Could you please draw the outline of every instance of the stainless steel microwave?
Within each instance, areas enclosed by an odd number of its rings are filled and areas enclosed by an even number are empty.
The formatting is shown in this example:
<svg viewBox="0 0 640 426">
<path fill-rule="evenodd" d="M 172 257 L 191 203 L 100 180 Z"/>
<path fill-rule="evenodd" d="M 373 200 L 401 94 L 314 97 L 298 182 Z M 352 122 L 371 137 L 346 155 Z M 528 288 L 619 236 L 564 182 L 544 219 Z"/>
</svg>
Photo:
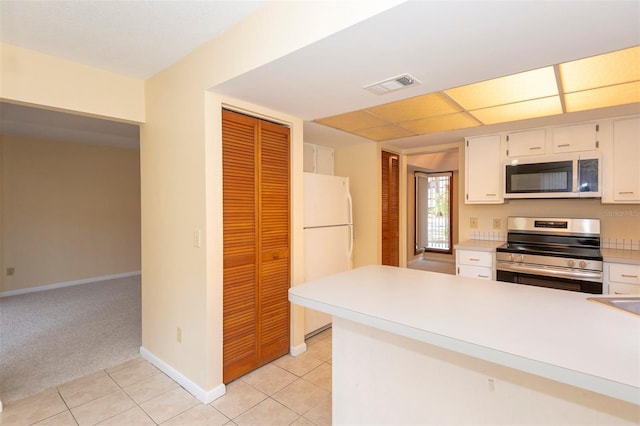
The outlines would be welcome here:
<svg viewBox="0 0 640 426">
<path fill-rule="evenodd" d="M 510 160 L 505 163 L 505 173 L 504 198 L 594 198 L 601 197 L 601 186 L 602 164 L 600 153 L 578 153 L 565 155 L 537 156 Z"/>
</svg>

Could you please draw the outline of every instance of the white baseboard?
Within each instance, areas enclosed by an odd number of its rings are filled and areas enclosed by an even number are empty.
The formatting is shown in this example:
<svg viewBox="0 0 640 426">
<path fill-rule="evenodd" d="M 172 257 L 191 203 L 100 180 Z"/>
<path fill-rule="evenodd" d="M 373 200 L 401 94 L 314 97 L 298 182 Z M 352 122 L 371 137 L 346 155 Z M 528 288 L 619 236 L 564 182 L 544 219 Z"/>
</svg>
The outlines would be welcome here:
<svg viewBox="0 0 640 426">
<path fill-rule="evenodd" d="M 131 271 L 133 272 L 128 272 L 110 275 L 95 277 L 72 281 L 51 284 L 23 289 L 1 292 L 0 293 L 0 298 L 23 294 L 60 288 L 84 284 L 88 284 L 96 282 L 127 277 L 131 276 L 140 275 L 142 271 Z"/>
<path fill-rule="evenodd" d="M 224 384 L 220 384 L 213 389 L 208 391 L 202 388 L 171 366 L 156 356 L 145 348 L 141 346 L 140 351 L 141 356 L 153 364 L 162 371 L 179 384 L 186 390 L 203 403 L 207 404 L 224 395 L 226 391 L 226 388 Z"/>
<path fill-rule="evenodd" d="M 305 352 L 306 352 L 307 348 L 306 342 L 301 344 L 296 346 L 291 346 L 290 349 L 290 355 L 295 357 Z"/>
</svg>

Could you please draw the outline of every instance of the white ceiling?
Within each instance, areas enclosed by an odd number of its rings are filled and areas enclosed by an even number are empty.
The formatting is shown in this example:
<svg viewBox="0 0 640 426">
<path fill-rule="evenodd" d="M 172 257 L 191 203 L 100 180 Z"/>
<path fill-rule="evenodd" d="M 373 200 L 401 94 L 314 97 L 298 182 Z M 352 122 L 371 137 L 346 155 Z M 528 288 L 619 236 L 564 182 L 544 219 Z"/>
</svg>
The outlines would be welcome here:
<svg viewBox="0 0 640 426">
<path fill-rule="evenodd" d="M 311 120 L 513 73 L 629 47 L 640 44 L 640 2 L 634 1 L 436 1 L 409 1 L 282 58 L 219 85 L 216 91 L 305 119 L 305 141 L 333 145 L 368 141 L 315 123 Z M 0 39 L 5 42 L 139 78 L 145 78 L 161 70 L 260 7 L 265 2 L 227 1 L 25 1 L 1 0 L 0 5 Z M 640 112 L 636 105 L 474 129 L 395 140 L 392 145 L 402 149 L 449 142 L 474 133 L 558 124 L 565 122 Z M 363 86 L 406 72 L 415 76 L 424 84 L 379 97 L 364 90 Z M 332 1 L 326 7 L 340 7 Z"/>
<path fill-rule="evenodd" d="M 265 4 L 265 0 L 256 1 L 184 0 L 163 1 L 153 0 L 88 1 L 38 0 L 1 0 L 0 5 L 0 39 L 4 42 L 139 79 L 146 79 L 175 62 L 209 40 L 219 35 Z"/>
</svg>

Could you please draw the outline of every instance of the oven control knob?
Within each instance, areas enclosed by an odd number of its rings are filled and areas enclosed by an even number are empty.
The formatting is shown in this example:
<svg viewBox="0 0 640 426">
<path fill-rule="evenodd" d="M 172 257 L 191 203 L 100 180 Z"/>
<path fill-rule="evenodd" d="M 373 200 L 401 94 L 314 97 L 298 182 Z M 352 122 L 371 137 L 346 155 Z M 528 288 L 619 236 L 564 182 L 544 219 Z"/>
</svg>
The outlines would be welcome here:
<svg viewBox="0 0 640 426">
<path fill-rule="evenodd" d="M 567 264 L 568 264 L 569 267 L 573 268 L 575 264 L 574 260 L 568 260 Z"/>
<path fill-rule="evenodd" d="M 584 260 L 579 262 L 579 267 L 582 268 L 586 268 L 587 264 Z"/>
<path fill-rule="evenodd" d="M 514 256 L 513 254 L 509 254 L 509 261 L 514 261 Z"/>
<path fill-rule="evenodd" d="M 517 255 L 516 257 L 516 261 L 519 262 L 523 262 L 524 260 L 524 255 Z"/>
</svg>

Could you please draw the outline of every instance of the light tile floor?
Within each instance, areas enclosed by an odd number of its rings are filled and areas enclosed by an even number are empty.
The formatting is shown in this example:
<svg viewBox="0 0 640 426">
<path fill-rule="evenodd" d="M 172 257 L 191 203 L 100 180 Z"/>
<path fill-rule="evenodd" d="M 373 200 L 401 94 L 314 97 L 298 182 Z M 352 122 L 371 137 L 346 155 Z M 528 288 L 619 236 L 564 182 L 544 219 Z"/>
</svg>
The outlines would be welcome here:
<svg viewBox="0 0 640 426">
<path fill-rule="evenodd" d="M 5 404 L 0 420 L 1 426 L 54 425 L 107 425 L 122 426 L 155 425 L 171 426 L 258 425 L 331 425 L 331 330 L 329 329 L 307 340 L 307 351 L 296 357 L 286 355 L 228 384 L 225 395 L 207 405 L 201 403 L 171 379 L 148 362 L 140 357 L 109 369 L 97 372 L 17 401 Z"/>
</svg>

